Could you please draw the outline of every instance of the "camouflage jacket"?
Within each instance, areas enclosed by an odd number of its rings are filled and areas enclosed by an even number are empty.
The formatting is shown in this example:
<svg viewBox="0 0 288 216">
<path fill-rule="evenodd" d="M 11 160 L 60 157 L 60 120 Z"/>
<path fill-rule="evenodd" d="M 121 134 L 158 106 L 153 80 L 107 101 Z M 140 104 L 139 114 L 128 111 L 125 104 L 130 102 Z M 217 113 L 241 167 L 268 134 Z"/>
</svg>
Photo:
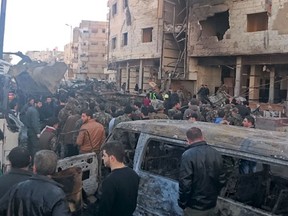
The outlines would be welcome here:
<svg viewBox="0 0 288 216">
<path fill-rule="evenodd" d="M 181 114 L 181 111 L 176 109 L 172 109 L 174 108 L 168 110 L 168 115 L 170 119 L 174 119 L 174 116 L 177 115 Z"/>
<path fill-rule="evenodd" d="M 153 115 L 149 118 L 152 119 L 169 119 L 169 117 L 164 113 L 157 113 Z"/>
<path fill-rule="evenodd" d="M 127 115 L 129 114 L 125 114 L 123 115 L 122 115 L 116 118 L 114 124 L 114 126 L 112 127 L 114 127 L 118 124 L 122 122 L 131 121 L 133 120 Z"/>
<path fill-rule="evenodd" d="M 111 121 L 112 117 L 111 115 L 103 111 L 101 111 L 96 113 L 95 112 L 95 117 L 96 121 L 103 125 L 104 129 L 105 127 L 105 132 L 109 133 L 108 132 L 109 122 Z"/>
<path fill-rule="evenodd" d="M 234 114 L 236 115 L 232 115 L 227 118 L 227 122 L 228 121 L 230 125 L 241 126 L 242 126 L 243 119 L 240 114 Z"/>
</svg>

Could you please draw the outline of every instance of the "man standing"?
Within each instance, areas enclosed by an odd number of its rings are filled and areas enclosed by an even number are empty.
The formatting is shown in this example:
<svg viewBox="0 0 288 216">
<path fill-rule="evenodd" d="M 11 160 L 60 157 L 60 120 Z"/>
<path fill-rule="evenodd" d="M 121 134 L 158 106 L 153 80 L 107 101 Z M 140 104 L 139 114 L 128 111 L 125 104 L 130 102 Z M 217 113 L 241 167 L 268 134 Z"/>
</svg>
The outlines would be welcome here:
<svg viewBox="0 0 288 216">
<path fill-rule="evenodd" d="M 244 174 L 255 173 L 256 171 L 256 167 L 257 163 L 256 162 L 243 159 L 240 159 L 239 168 L 239 172 L 240 174 Z M 255 128 L 255 121 L 253 117 L 249 115 L 245 117 L 242 123 L 243 125 L 243 127 L 250 128 Z"/>
<path fill-rule="evenodd" d="M 57 183 L 51 179 L 51 175 L 55 173 L 57 165 L 57 155 L 53 151 L 47 150 L 41 150 L 35 154 L 34 161 L 33 171 L 36 175 L 25 181 L 20 183 L 9 192 L 9 202 L 8 206 L 7 215 L 12 216 L 24 215 L 35 216 L 57 215 L 66 216 L 70 215 L 68 205 L 65 194 L 61 188 L 61 185 Z"/>
<path fill-rule="evenodd" d="M 58 153 L 59 149 L 57 147 L 57 130 L 59 122 L 58 118 L 54 117 L 52 117 L 47 120 L 47 124 L 46 126 L 41 132 L 39 140 L 39 148 L 42 150 L 51 150 L 57 153 Z"/>
<path fill-rule="evenodd" d="M 102 148 L 103 154 L 102 158 L 105 166 L 111 168 L 111 172 L 104 180 L 102 184 L 102 193 L 100 196 L 99 211 L 99 215 L 112 216 L 132 216 L 132 215 L 136 208 L 137 202 L 138 191 L 139 183 L 139 177 L 134 170 L 124 165 L 124 158 L 125 154 L 122 144 L 116 141 L 111 142 L 107 142 Z"/>
<path fill-rule="evenodd" d="M 203 137 L 202 132 L 199 128 L 193 127 L 186 132 L 188 144 L 188 149 L 183 154 L 181 160 L 179 183 L 179 195 L 178 204 L 184 211 L 184 216 L 207 216 L 214 215 L 214 209 L 216 205 L 217 199 L 221 189 L 225 183 L 225 175 L 223 172 L 223 164 L 221 155 L 213 148 L 208 146 Z"/>
<path fill-rule="evenodd" d="M 11 170 L 6 174 L 0 177 L 0 197 L 3 197 L 6 192 L 12 188 L 12 186 L 17 184 L 28 179 L 32 176 L 32 172 L 28 171 L 28 168 L 30 164 L 31 158 L 29 152 L 25 148 L 21 147 L 14 147 L 10 152 L 8 156 L 8 158 L 11 164 Z"/>
<path fill-rule="evenodd" d="M 93 119 L 93 111 L 91 110 L 87 110 L 83 112 L 82 113 L 81 117 L 83 124 L 82 126 L 81 126 L 79 134 L 77 138 L 76 144 L 79 145 L 80 151 L 81 154 L 86 153 L 96 152 L 97 154 L 100 153 L 100 149 L 105 140 L 105 131 L 104 127 Z"/>
<path fill-rule="evenodd" d="M 31 105 L 27 110 L 26 115 L 26 121 L 28 132 L 27 130 L 28 140 L 28 149 L 32 157 L 33 157 L 35 153 L 39 150 L 39 140 L 41 127 L 40 122 L 40 118 L 39 113 L 35 106 L 38 102 L 39 101 L 35 101 L 35 104 Z"/>
</svg>

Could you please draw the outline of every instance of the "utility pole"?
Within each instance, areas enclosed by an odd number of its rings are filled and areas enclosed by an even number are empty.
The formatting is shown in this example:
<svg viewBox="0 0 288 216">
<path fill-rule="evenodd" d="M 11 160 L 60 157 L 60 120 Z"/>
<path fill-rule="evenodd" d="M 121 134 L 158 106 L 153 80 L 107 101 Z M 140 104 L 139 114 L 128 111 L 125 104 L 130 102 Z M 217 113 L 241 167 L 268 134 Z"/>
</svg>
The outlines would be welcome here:
<svg viewBox="0 0 288 216">
<path fill-rule="evenodd" d="M 1 5 L 0 22 L 0 59 L 3 59 L 3 55 L 4 39 L 5 25 L 6 9 L 6 4 L 7 0 L 1 0 Z"/>
</svg>

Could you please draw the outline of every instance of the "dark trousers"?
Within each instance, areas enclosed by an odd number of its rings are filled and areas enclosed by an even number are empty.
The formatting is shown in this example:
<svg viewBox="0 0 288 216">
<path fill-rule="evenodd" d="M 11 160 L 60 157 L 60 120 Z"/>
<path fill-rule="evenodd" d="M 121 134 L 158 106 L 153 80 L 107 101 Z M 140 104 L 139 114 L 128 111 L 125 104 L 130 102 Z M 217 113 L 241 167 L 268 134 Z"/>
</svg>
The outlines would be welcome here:
<svg viewBox="0 0 288 216">
<path fill-rule="evenodd" d="M 27 133 L 28 137 L 28 146 L 27 144 L 28 150 L 32 158 L 33 159 L 36 152 L 40 150 L 39 142 L 39 138 L 38 138 L 36 133 L 32 130 L 28 129 Z"/>
<path fill-rule="evenodd" d="M 79 150 L 77 145 L 71 144 L 65 144 L 64 147 L 64 157 L 69 157 L 77 155 L 79 155 Z"/>
</svg>

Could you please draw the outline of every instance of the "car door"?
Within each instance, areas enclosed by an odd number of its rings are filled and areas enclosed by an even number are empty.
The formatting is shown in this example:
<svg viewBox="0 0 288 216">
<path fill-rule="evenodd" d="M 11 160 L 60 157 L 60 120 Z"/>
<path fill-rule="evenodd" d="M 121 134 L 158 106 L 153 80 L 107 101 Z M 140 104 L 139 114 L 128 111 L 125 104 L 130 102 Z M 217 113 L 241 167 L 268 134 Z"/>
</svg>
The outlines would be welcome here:
<svg viewBox="0 0 288 216">
<path fill-rule="evenodd" d="M 138 141 L 134 159 L 134 169 L 140 177 L 140 182 L 138 194 L 138 206 L 135 215 L 171 215 L 175 216 L 179 215 L 183 215 L 183 210 L 177 205 L 178 193 L 178 179 L 181 156 L 185 149 L 185 143 L 182 141 L 164 138 L 141 133 Z"/>
</svg>

